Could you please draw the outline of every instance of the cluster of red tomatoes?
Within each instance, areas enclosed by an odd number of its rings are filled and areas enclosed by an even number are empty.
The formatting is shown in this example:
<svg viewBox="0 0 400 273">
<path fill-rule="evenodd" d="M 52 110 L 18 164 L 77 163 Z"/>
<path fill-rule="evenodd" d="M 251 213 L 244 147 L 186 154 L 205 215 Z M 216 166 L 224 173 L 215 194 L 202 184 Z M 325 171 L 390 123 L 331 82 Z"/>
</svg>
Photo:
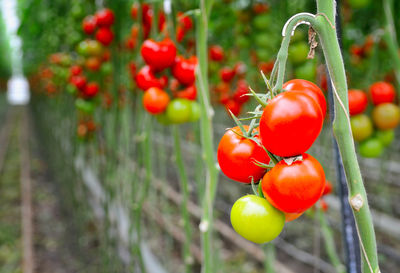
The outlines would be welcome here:
<svg viewBox="0 0 400 273">
<path fill-rule="evenodd" d="M 389 146 L 392 142 L 395 136 L 394 130 L 398 125 L 400 121 L 400 108 L 395 104 L 396 94 L 394 87 L 389 82 L 376 82 L 370 86 L 368 95 L 367 93 L 361 90 L 349 90 L 348 96 L 349 98 L 349 111 L 351 116 L 350 121 L 354 140 L 359 142 L 359 152 L 364 157 L 377 157 L 381 155 L 385 147 Z M 364 114 L 368 107 L 368 96 L 373 104 L 372 108 L 369 114 Z"/>
<path fill-rule="evenodd" d="M 87 35 L 91 35 L 95 33 L 96 40 L 105 46 L 110 45 L 114 38 L 114 34 L 110 27 L 114 24 L 114 14 L 112 10 L 106 8 L 96 12 L 95 15 L 89 15 L 85 17 L 82 23 L 82 29 Z"/>
<path fill-rule="evenodd" d="M 264 243 L 272 240 L 280 234 L 286 221 L 294 220 L 315 204 L 320 199 L 324 192 L 326 181 L 324 170 L 317 160 L 306 152 L 312 145 L 320 133 L 326 111 L 326 100 L 320 88 L 311 82 L 305 80 L 295 79 L 284 83 L 283 91 L 269 100 L 263 110 L 258 127 L 252 128 L 240 124 L 225 133 L 218 146 L 218 162 L 223 173 L 230 178 L 241 183 L 259 183 L 259 192 L 261 196 L 249 195 L 241 198 L 233 205 L 231 213 L 231 221 L 235 230 L 246 239 L 258 243 Z"/>
<path fill-rule="evenodd" d="M 248 85 L 245 79 L 246 67 L 244 63 L 238 62 L 233 67 L 225 66 L 219 68 L 218 73 L 219 78 L 220 82 L 214 86 L 213 90 L 216 96 L 216 101 L 220 104 L 224 106 L 228 111 L 232 112 L 236 116 L 240 114 L 243 106 L 249 99 L 249 96 L 245 95 L 248 93 Z M 212 66 L 214 62 L 221 65 L 224 59 L 224 52 L 223 48 L 218 45 L 212 45 L 209 49 L 209 57 Z M 211 70 L 210 73 L 214 73 Z"/>
</svg>

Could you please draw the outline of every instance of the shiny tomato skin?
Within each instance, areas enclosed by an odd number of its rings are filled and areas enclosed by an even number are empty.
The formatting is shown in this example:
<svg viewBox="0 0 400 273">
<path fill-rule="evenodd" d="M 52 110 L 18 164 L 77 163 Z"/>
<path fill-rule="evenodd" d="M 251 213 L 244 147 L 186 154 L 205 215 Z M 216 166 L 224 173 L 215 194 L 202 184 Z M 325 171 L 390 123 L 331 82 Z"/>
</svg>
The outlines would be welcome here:
<svg viewBox="0 0 400 273">
<path fill-rule="evenodd" d="M 238 126 L 226 131 L 226 132 L 221 139 L 218 146 L 217 153 L 218 162 L 222 172 L 231 179 L 243 183 L 251 183 L 252 177 L 255 183 L 261 179 L 266 172 L 265 168 L 260 167 L 255 164 L 256 161 L 267 164 L 271 161 L 265 150 L 252 140 L 242 137 L 236 134 L 243 134 Z M 244 126 L 245 130 L 248 130 L 248 126 Z"/>
<path fill-rule="evenodd" d="M 390 145 L 393 141 L 395 138 L 395 134 L 394 130 L 377 130 L 375 134 L 376 138 L 386 147 Z"/>
<path fill-rule="evenodd" d="M 262 190 L 266 199 L 276 208 L 286 213 L 301 213 L 303 212 L 315 204 L 321 197 L 325 187 L 325 176 L 323 168 L 315 158 L 307 154 L 302 154 L 303 159 L 299 161 L 295 161 L 289 166 L 283 159 L 271 169 L 264 177 L 262 181 Z"/>
<path fill-rule="evenodd" d="M 387 82 L 376 82 L 370 86 L 369 93 L 372 101 L 374 105 L 378 105 L 384 103 L 389 103 L 394 102 L 396 95 L 395 89 L 394 89 L 393 85 Z"/>
<path fill-rule="evenodd" d="M 353 137 L 355 141 L 362 141 L 366 139 L 372 135 L 373 131 L 373 127 L 372 123 L 370 119 L 367 115 L 363 114 L 359 114 L 351 117 L 350 120 Z"/>
<path fill-rule="evenodd" d="M 90 15 L 86 17 L 85 17 L 82 23 L 82 28 L 84 32 L 88 35 L 89 35 L 93 34 L 96 28 L 97 24 L 96 18 L 94 16 L 90 16 Z"/>
<path fill-rule="evenodd" d="M 112 10 L 106 8 L 96 12 L 95 17 L 96 17 L 97 25 L 100 27 L 110 27 L 114 22 L 114 14 Z"/>
<path fill-rule="evenodd" d="M 194 101 L 197 97 L 197 90 L 195 85 L 192 85 L 187 87 L 183 90 L 179 91 L 176 93 L 176 97 L 181 98 L 182 98 Z"/>
<path fill-rule="evenodd" d="M 321 131 L 323 124 L 323 116 L 320 107 L 314 99 L 308 95 L 300 91 L 286 91 L 273 98 L 264 109 L 260 122 L 260 135 L 262 143 L 267 150 L 279 156 L 288 157 L 299 155 L 307 151 L 312 145 Z"/>
<path fill-rule="evenodd" d="M 383 153 L 384 147 L 384 146 L 380 141 L 380 140 L 374 137 L 372 137 L 360 143 L 359 148 L 360 155 L 364 157 L 371 158 L 379 157 Z"/>
<path fill-rule="evenodd" d="M 375 126 L 381 130 L 386 130 L 393 129 L 397 127 L 400 121 L 400 108 L 396 105 L 392 103 L 384 103 L 377 105 L 372 111 L 372 119 Z"/>
<path fill-rule="evenodd" d="M 185 99 L 177 98 L 171 101 L 168 106 L 167 109 L 166 113 L 169 121 L 172 123 L 176 124 L 180 124 L 185 122 L 189 122 L 191 118 L 191 110 L 192 108 L 191 101 Z"/>
<path fill-rule="evenodd" d="M 321 89 L 315 84 L 309 81 L 301 79 L 294 79 L 287 82 L 283 84 L 283 89 L 288 90 L 295 90 L 300 91 L 314 98 L 314 99 L 318 104 L 321 108 L 324 118 L 326 114 L 326 112 L 327 106 L 325 97 Z"/>
<path fill-rule="evenodd" d="M 89 82 L 85 87 L 83 91 L 83 92 L 86 97 L 91 98 L 97 95 L 99 91 L 99 87 L 97 83 L 95 82 Z"/>
<path fill-rule="evenodd" d="M 175 78 L 182 84 L 186 86 L 193 85 L 195 81 L 195 72 L 197 65 L 197 60 L 196 56 L 193 56 L 187 59 L 181 56 L 177 56 L 175 60 L 174 64 L 172 67 L 172 73 Z"/>
<path fill-rule="evenodd" d="M 152 87 L 157 87 L 163 89 L 167 84 L 167 80 L 166 76 L 164 76 L 160 78 L 156 78 L 156 77 L 150 67 L 146 65 L 146 66 L 142 67 L 135 76 L 135 81 L 137 86 L 144 91 Z"/>
<path fill-rule="evenodd" d="M 172 66 L 175 60 L 177 50 L 175 44 L 168 38 L 167 38 L 159 42 L 157 42 L 151 39 L 148 39 L 143 42 L 141 49 L 141 54 L 146 64 L 150 66 L 154 71 L 160 71 Z"/>
<path fill-rule="evenodd" d="M 99 42 L 105 46 L 106 46 L 110 45 L 113 40 L 114 36 L 114 35 L 111 29 L 106 27 L 102 27 L 98 29 L 96 33 L 96 38 Z"/>
<path fill-rule="evenodd" d="M 262 244 L 274 240 L 282 232 L 285 222 L 285 218 L 284 214 L 276 209 L 263 198 L 255 195 L 246 195 L 237 200 L 234 204 L 231 210 L 230 217 L 232 226 L 237 233 L 246 239 L 255 243 Z"/>
<path fill-rule="evenodd" d="M 244 80 L 240 80 L 237 84 L 237 88 L 234 93 L 233 96 L 233 101 L 234 99 L 237 103 L 242 104 L 246 103 L 250 98 L 250 96 L 246 95 L 249 93 L 248 88 L 247 82 Z"/>
<path fill-rule="evenodd" d="M 361 90 L 353 89 L 352 89 L 348 91 L 348 92 L 349 112 L 351 116 L 363 113 L 366 109 L 368 105 L 368 99 L 366 93 Z"/>
<path fill-rule="evenodd" d="M 224 58 L 224 51 L 222 47 L 218 45 L 214 45 L 210 47 L 209 52 L 210 59 L 214 61 L 219 62 L 223 60 Z"/>
<path fill-rule="evenodd" d="M 285 213 L 285 220 L 286 222 L 290 222 L 297 219 L 304 214 L 302 213 Z"/>
<path fill-rule="evenodd" d="M 163 90 L 159 88 L 155 87 L 152 87 L 145 91 L 145 92 L 143 96 L 143 100 L 142 100 L 144 108 L 151 114 L 158 114 L 163 113 L 166 109 L 169 103 L 170 99 L 167 93 Z"/>
<path fill-rule="evenodd" d="M 86 79 L 86 77 L 81 75 L 77 75 L 72 77 L 71 78 L 71 82 L 77 89 L 81 91 L 84 90 L 85 87 L 87 82 Z"/>
</svg>

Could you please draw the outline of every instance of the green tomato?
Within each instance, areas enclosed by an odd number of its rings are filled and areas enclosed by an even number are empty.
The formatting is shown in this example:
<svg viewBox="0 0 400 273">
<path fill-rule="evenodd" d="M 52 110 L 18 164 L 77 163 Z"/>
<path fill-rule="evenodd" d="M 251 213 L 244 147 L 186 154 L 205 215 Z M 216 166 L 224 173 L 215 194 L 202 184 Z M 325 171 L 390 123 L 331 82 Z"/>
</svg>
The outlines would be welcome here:
<svg viewBox="0 0 400 273">
<path fill-rule="evenodd" d="M 69 94 L 74 95 L 78 92 L 77 91 L 76 87 L 71 84 L 68 84 L 66 88 L 66 90 Z"/>
<path fill-rule="evenodd" d="M 241 35 L 236 38 L 236 43 L 239 47 L 240 48 L 249 48 L 250 46 L 250 42 L 248 38 L 245 36 Z"/>
<path fill-rule="evenodd" d="M 159 123 L 166 126 L 166 125 L 170 125 L 171 123 L 171 122 L 168 117 L 166 113 L 162 113 L 162 114 L 155 115 L 156 118 Z"/>
<path fill-rule="evenodd" d="M 308 46 L 307 42 L 302 41 L 300 42 L 299 42 L 292 44 L 289 46 L 288 55 L 289 60 L 294 64 L 297 65 L 304 63 L 307 59 L 308 54 L 309 50 L 309 46 Z"/>
<path fill-rule="evenodd" d="M 381 143 L 385 146 L 389 146 L 393 141 L 395 136 L 394 130 L 378 130 L 375 135 L 377 139 L 379 139 Z"/>
<path fill-rule="evenodd" d="M 258 47 L 265 48 L 270 48 L 271 44 L 271 36 L 267 34 L 263 33 L 265 34 L 260 33 L 255 36 L 255 43 Z"/>
<path fill-rule="evenodd" d="M 384 149 L 384 146 L 378 138 L 372 137 L 360 143 L 359 148 L 360 154 L 361 156 L 370 158 L 379 157 L 382 153 Z"/>
<path fill-rule="evenodd" d="M 88 45 L 87 41 L 81 41 L 77 46 L 76 50 L 78 53 L 79 54 L 83 56 L 87 56 L 89 55 L 88 50 Z"/>
<path fill-rule="evenodd" d="M 270 51 L 270 50 L 263 48 L 261 49 L 257 49 L 256 51 L 256 55 L 259 60 L 264 61 L 269 61 L 271 59 L 272 55 Z"/>
<path fill-rule="evenodd" d="M 271 241 L 277 237 L 281 232 L 285 223 L 285 214 L 273 207 L 266 199 L 253 195 L 246 195 L 237 200 L 234 204 L 231 210 L 231 216 L 230 214 L 231 223 L 235 231 L 247 240 L 260 244 Z"/>
<path fill-rule="evenodd" d="M 295 68 L 295 78 L 307 80 L 313 82 L 315 82 L 316 78 L 317 68 L 316 62 L 312 60 L 308 60 L 308 61 L 301 65 Z"/>
<path fill-rule="evenodd" d="M 254 27 L 258 30 L 264 30 L 269 28 L 271 24 L 272 20 L 272 17 L 268 14 L 260 14 L 262 15 L 258 15 L 253 18 L 253 23 Z"/>
<path fill-rule="evenodd" d="M 187 122 L 190 120 L 191 112 L 191 103 L 189 100 L 185 99 L 177 98 L 179 99 L 173 99 L 169 104 L 166 111 L 168 119 L 173 123 L 177 124 Z"/>
<path fill-rule="evenodd" d="M 191 104 L 191 114 L 189 120 L 190 122 L 194 122 L 200 119 L 201 111 L 199 103 L 195 101 L 192 101 Z"/>
<path fill-rule="evenodd" d="M 101 74 L 104 75 L 110 75 L 112 71 L 113 67 L 112 69 L 112 66 L 110 62 L 106 62 L 102 64 L 100 70 Z"/>
<path fill-rule="evenodd" d="M 353 137 L 355 141 L 362 141 L 366 139 L 371 136 L 373 132 L 373 128 L 372 123 L 370 119 L 367 115 L 363 114 L 359 114 L 359 115 L 352 116 L 350 119 L 352 132 L 353 133 Z"/>
<path fill-rule="evenodd" d="M 349 5 L 353 8 L 364 8 L 368 6 L 370 4 L 371 0 L 348 0 Z"/>
<path fill-rule="evenodd" d="M 95 109 L 95 104 L 91 101 L 89 101 L 79 98 L 75 101 L 75 105 L 78 110 L 83 112 L 87 114 L 91 114 L 93 113 Z"/>
</svg>

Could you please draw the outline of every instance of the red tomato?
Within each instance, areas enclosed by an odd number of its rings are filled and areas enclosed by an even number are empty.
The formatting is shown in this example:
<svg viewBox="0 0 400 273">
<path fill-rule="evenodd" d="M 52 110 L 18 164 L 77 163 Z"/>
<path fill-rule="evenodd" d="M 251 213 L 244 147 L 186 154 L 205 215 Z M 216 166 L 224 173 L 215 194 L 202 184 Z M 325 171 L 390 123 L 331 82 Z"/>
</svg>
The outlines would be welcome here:
<svg viewBox="0 0 400 273">
<path fill-rule="evenodd" d="M 329 208 L 329 206 L 324 199 L 320 199 L 319 204 L 320 207 L 323 212 L 326 212 Z"/>
<path fill-rule="evenodd" d="M 274 61 L 269 61 L 271 62 L 260 62 L 258 66 L 261 71 L 265 74 L 268 74 L 272 72 L 274 65 Z"/>
<path fill-rule="evenodd" d="M 165 111 L 168 105 L 170 100 L 168 94 L 163 90 L 159 88 L 156 87 L 152 87 L 145 91 L 143 98 L 143 105 L 146 110 L 151 114 L 159 114 Z"/>
<path fill-rule="evenodd" d="M 97 83 L 95 82 L 89 82 L 86 86 L 83 91 L 83 93 L 85 96 L 90 98 L 96 96 L 99 91 L 99 87 Z"/>
<path fill-rule="evenodd" d="M 76 76 L 81 74 L 83 70 L 81 66 L 77 65 L 74 65 L 70 67 L 70 76 Z"/>
<path fill-rule="evenodd" d="M 223 173 L 228 177 L 236 181 L 244 183 L 251 183 L 252 177 L 255 183 L 262 178 L 266 171 L 266 169 L 258 166 L 254 163 L 257 161 L 267 164 L 269 163 L 270 159 L 264 149 L 252 140 L 237 135 L 236 133 L 243 135 L 239 127 L 234 127 L 226 132 L 220 141 L 217 152 L 218 162 Z M 247 131 L 249 126 L 244 126 Z M 258 135 L 256 135 L 257 139 Z"/>
<path fill-rule="evenodd" d="M 219 62 L 223 60 L 224 58 L 224 51 L 222 47 L 218 45 L 214 45 L 210 47 L 209 51 L 209 55 L 211 60 Z"/>
<path fill-rule="evenodd" d="M 176 39 L 178 42 L 182 42 L 183 38 L 184 39 L 186 32 L 184 28 L 180 26 L 177 26 L 176 33 Z"/>
<path fill-rule="evenodd" d="M 162 89 L 167 86 L 168 80 L 168 79 L 165 75 L 160 78 L 156 78 L 156 77 L 150 67 L 146 65 L 146 66 L 142 67 L 136 75 L 135 78 L 136 83 L 138 87 L 144 91 L 152 87 L 156 87 Z"/>
<path fill-rule="evenodd" d="M 97 21 L 97 25 L 100 27 L 110 27 L 114 22 L 114 15 L 113 11 L 107 8 L 106 8 L 96 12 L 95 16 Z"/>
<path fill-rule="evenodd" d="M 160 71 L 173 65 L 175 60 L 176 54 L 176 48 L 174 43 L 168 38 L 167 38 L 162 41 L 158 42 L 151 39 L 144 41 L 141 48 L 141 54 L 145 62 L 155 71 Z"/>
<path fill-rule="evenodd" d="M 113 40 L 114 36 L 114 35 L 111 29 L 107 27 L 102 27 L 98 29 L 96 33 L 96 39 L 105 46 L 106 46 L 110 45 Z"/>
<path fill-rule="evenodd" d="M 247 94 L 249 93 L 248 90 L 248 86 L 246 81 L 242 79 L 237 82 L 237 88 L 233 95 L 233 99 L 240 104 L 243 104 L 247 102 L 250 98 Z"/>
<path fill-rule="evenodd" d="M 327 106 L 325 97 L 323 93 L 319 87 L 313 83 L 309 81 L 301 79 L 294 79 L 287 82 L 283 85 L 283 89 L 288 90 L 296 90 L 305 93 L 313 98 L 321 108 L 322 113 L 325 118 Z"/>
<path fill-rule="evenodd" d="M 134 3 L 131 8 L 131 15 L 132 19 L 137 19 L 138 12 L 139 6 L 139 4 L 138 3 Z"/>
<path fill-rule="evenodd" d="M 285 221 L 288 222 L 292 221 L 298 218 L 302 215 L 304 214 L 302 213 L 285 213 Z"/>
<path fill-rule="evenodd" d="M 81 75 L 79 75 L 71 77 L 71 82 L 77 89 L 82 91 L 82 89 L 83 91 L 86 85 L 86 77 Z"/>
<path fill-rule="evenodd" d="M 137 70 L 136 64 L 132 61 L 128 64 L 130 74 L 132 78 L 134 78 L 136 74 Z"/>
<path fill-rule="evenodd" d="M 299 91 L 287 91 L 278 95 L 270 101 L 264 110 L 260 122 L 260 134 L 262 143 L 267 150 L 279 156 L 285 157 L 289 157 L 302 154 L 309 149 L 321 131 L 323 124 L 323 117 L 321 109 L 314 99 L 306 93 Z"/>
<path fill-rule="evenodd" d="M 164 12 L 160 12 L 159 15 L 158 25 L 158 29 L 160 32 L 163 31 L 163 30 L 166 26 L 166 14 L 165 16 Z"/>
<path fill-rule="evenodd" d="M 333 189 L 333 187 L 331 183 L 327 180 L 326 181 L 323 193 L 323 195 L 327 195 L 331 193 L 332 193 Z"/>
<path fill-rule="evenodd" d="M 325 176 L 323 168 L 315 158 L 307 154 L 302 154 L 303 160 L 296 161 L 289 165 L 283 160 L 282 160 L 277 164 L 263 177 L 262 184 L 262 190 L 266 199 L 276 208 L 286 213 L 301 213 L 303 212 L 315 204 L 321 198 L 325 185 Z"/>
<path fill-rule="evenodd" d="M 97 25 L 96 18 L 93 16 L 90 15 L 85 17 L 82 23 L 82 28 L 84 32 L 88 35 L 89 35 L 93 34 L 95 30 Z"/>
<path fill-rule="evenodd" d="M 236 71 L 235 70 L 228 67 L 224 67 L 220 69 L 219 74 L 222 81 L 227 82 L 231 82 L 234 77 L 236 73 Z"/>
<path fill-rule="evenodd" d="M 384 103 L 389 103 L 394 102 L 396 94 L 395 90 L 392 84 L 385 82 L 376 82 L 370 86 L 369 92 L 373 103 L 374 105 L 378 105 Z"/>
<path fill-rule="evenodd" d="M 183 29 L 187 31 L 191 29 L 192 29 L 193 25 L 193 21 L 192 21 L 191 17 L 188 16 L 183 14 L 182 12 L 178 12 L 178 20 L 179 24 L 183 27 Z"/>
<path fill-rule="evenodd" d="M 188 86 L 194 84 L 195 80 L 195 72 L 197 65 L 197 57 L 193 56 L 187 59 L 181 56 L 177 56 L 175 60 L 174 64 L 172 68 L 172 73 L 175 78 L 182 84 Z"/>
<path fill-rule="evenodd" d="M 180 98 L 184 98 L 190 100 L 196 100 L 197 96 L 197 90 L 195 85 L 192 85 L 185 88 L 185 89 L 176 93 L 176 97 Z"/>
<path fill-rule="evenodd" d="M 133 50 L 136 46 L 136 39 L 131 37 L 128 37 L 125 41 L 125 47 L 130 50 Z"/>
<path fill-rule="evenodd" d="M 366 93 L 361 90 L 354 89 L 350 89 L 348 93 L 349 111 L 351 116 L 354 115 L 360 114 L 366 110 L 368 103 L 368 99 Z"/>
<path fill-rule="evenodd" d="M 232 99 L 227 99 L 229 100 L 225 103 L 225 107 L 228 112 L 232 112 L 233 115 L 238 116 L 240 114 L 241 110 L 241 104 Z"/>
</svg>

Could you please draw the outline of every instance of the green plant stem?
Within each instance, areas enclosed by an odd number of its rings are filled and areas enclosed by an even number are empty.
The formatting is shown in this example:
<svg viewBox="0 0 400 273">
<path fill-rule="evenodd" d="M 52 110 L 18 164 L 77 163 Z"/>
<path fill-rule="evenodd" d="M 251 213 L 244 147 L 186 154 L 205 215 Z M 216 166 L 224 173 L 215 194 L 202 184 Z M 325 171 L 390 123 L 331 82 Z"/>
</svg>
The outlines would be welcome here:
<svg viewBox="0 0 400 273">
<path fill-rule="evenodd" d="M 191 255 L 190 249 L 191 241 L 191 231 L 190 218 L 188 210 L 188 201 L 190 196 L 189 189 L 189 183 L 186 171 L 185 170 L 184 161 L 182 157 L 182 153 L 181 149 L 179 129 L 178 125 L 174 125 L 173 128 L 174 143 L 175 153 L 175 158 L 178 169 L 179 176 L 182 195 L 181 208 L 181 213 L 183 221 L 184 228 L 185 234 L 185 239 L 183 247 L 183 255 L 185 267 L 185 273 L 191 273 L 191 266 L 193 259 Z"/>
<path fill-rule="evenodd" d="M 265 258 L 264 265 L 264 269 L 266 273 L 276 273 L 275 266 L 276 255 L 275 254 L 275 246 L 273 243 L 269 243 L 263 246 Z"/>
<path fill-rule="evenodd" d="M 207 74 L 208 66 L 207 62 L 208 56 L 207 44 L 208 26 L 208 16 L 211 10 L 211 6 L 212 0 L 200 0 L 200 13 L 196 13 L 196 46 L 198 62 L 199 63 L 196 75 L 196 86 L 199 91 L 199 96 L 201 111 L 200 124 L 201 128 L 200 132 L 202 149 L 204 153 L 206 181 L 205 182 L 204 195 L 202 199 L 202 217 L 200 225 L 203 258 L 202 273 L 207 273 L 214 272 L 213 268 L 213 259 L 214 255 L 212 250 L 213 212 L 213 208 L 218 180 L 218 171 L 214 154 L 213 132 L 212 121 L 212 117 L 214 113 L 210 103 Z"/>
<path fill-rule="evenodd" d="M 394 6 L 393 0 L 383 0 L 384 15 L 386 20 L 385 33 L 383 37 L 387 45 L 393 61 L 394 63 L 394 71 L 397 82 L 397 89 L 398 95 L 400 98 L 400 59 L 399 46 L 398 44 L 396 30 L 394 22 L 393 9 L 393 4 Z"/>
<path fill-rule="evenodd" d="M 331 263 L 335 268 L 337 273 L 346 273 L 346 269 L 345 267 L 341 262 L 336 250 L 334 237 L 332 231 L 327 222 L 326 216 L 325 215 L 323 211 L 319 208 L 317 208 L 317 215 L 320 225 L 323 238 L 324 242 L 325 250 L 329 258 Z"/>
<path fill-rule="evenodd" d="M 349 199 L 353 212 L 358 230 L 363 260 L 363 266 L 364 272 L 380 272 L 378 263 L 376 241 L 372 219 L 362 178 L 357 158 L 349 120 L 347 85 L 343 60 L 335 28 L 335 0 L 317 0 L 318 15 L 313 26 L 318 33 L 323 50 L 328 70 L 332 81 L 334 96 L 335 118 L 333 124 L 333 132 L 337 142 L 342 159 L 349 189 Z"/>
</svg>

